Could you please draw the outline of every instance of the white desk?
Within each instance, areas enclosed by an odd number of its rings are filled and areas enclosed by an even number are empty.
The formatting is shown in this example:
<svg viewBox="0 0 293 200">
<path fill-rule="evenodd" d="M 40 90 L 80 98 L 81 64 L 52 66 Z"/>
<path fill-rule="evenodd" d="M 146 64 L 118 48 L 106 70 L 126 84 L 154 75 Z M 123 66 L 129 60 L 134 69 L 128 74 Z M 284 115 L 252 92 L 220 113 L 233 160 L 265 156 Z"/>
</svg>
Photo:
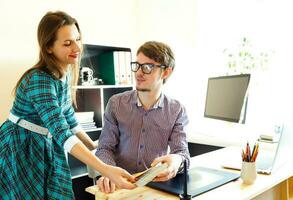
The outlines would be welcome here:
<svg viewBox="0 0 293 200">
<path fill-rule="evenodd" d="M 205 200 L 210 199 L 231 199 L 235 200 L 240 199 L 267 199 L 265 200 L 274 199 L 289 199 L 289 196 L 292 195 L 293 186 L 289 184 L 289 180 L 293 173 L 292 166 L 290 162 L 288 163 L 271 175 L 262 175 L 258 174 L 255 183 L 251 185 L 247 185 L 243 184 L 241 179 L 231 182 L 205 193 L 194 198 L 193 199 Z M 92 186 L 86 189 L 89 192 L 96 195 L 96 199 L 129 199 L 166 200 L 179 199 L 179 198 L 170 194 L 146 187 L 137 188 L 133 190 L 119 190 L 111 194 L 106 194 L 99 192 L 97 186 Z M 203 166 L 216 169 L 226 170 L 221 167 L 221 159 L 224 159 L 228 157 L 232 149 L 228 147 L 191 158 L 191 166 Z"/>
<path fill-rule="evenodd" d="M 227 199 L 284 199 L 288 199 L 284 197 L 289 195 L 289 184 L 288 179 L 293 175 L 292 164 L 288 162 L 273 174 L 271 175 L 264 175 L 258 174 L 255 183 L 251 185 L 247 185 L 243 184 L 241 179 L 224 185 L 209 192 L 203 194 L 193 199 L 219 199 L 219 197 L 224 197 Z M 230 147 L 222 149 L 192 158 L 192 166 L 204 166 L 212 168 L 221 169 L 221 158 L 226 159 L 230 157 L 231 153 L 231 148 Z"/>
</svg>

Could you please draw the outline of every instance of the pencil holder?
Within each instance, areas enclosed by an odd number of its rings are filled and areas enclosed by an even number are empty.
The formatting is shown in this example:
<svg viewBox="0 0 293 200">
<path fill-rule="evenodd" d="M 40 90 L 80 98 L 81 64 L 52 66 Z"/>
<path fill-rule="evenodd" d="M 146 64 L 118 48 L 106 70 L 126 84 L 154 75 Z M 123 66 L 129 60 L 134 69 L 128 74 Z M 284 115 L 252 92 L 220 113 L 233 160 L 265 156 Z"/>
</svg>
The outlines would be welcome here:
<svg viewBox="0 0 293 200">
<path fill-rule="evenodd" d="M 242 179 L 244 184 L 253 184 L 256 179 L 257 174 L 256 171 L 256 163 L 254 162 L 247 162 L 243 161 L 242 163 L 241 174 L 241 179 Z"/>
</svg>

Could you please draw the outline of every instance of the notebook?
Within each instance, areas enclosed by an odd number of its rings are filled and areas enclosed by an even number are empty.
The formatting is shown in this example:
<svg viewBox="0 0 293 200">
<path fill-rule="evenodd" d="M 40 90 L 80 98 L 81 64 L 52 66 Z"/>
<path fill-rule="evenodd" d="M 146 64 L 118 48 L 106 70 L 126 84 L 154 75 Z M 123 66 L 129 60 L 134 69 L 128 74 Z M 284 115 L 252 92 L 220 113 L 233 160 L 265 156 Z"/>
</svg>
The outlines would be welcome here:
<svg viewBox="0 0 293 200">
<path fill-rule="evenodd" d="M 290 153 L 291 143 L 291 138 L 290 138 L 293 133 L 292 129 L 288 127 L 284 127 L 282 132 L 281 133 L 279 141 L 275 150 L 271 151 L 260 148 L 259 153 L 256 160 L 256 164 L 257 172 L 262 174 L 266 174 L 268 175 L 272 173 L 280 167 L 286 162 L 288 158 L 287 155 L 289 151 Z M 241 162 L 240 149 L 237 156 L 235 153 L 233 156 L 235 159 L 226 160 L 222 162 L 222 167 L 231 169 L 235 169 L 240 170 L 242 161 Z"/>
<path fill-rule="evenodd" d="M 196 167 L 188 170 L 187 179 L 187 193 L 193 197 L 194 197 L 203 193 L 211 190 L 222 185 L 237 179 L 241 176 L 239 173 L 234 173 L 226 171 L 219 170 L 202 167 Z M 184 190 L 184 174 L 177 174 L 176 177 L 164 182 L 151 182 L 147 184 L 147 186 L 167 192 L 171 193 L 176 195 L 183 194 Z"/>
</svg>

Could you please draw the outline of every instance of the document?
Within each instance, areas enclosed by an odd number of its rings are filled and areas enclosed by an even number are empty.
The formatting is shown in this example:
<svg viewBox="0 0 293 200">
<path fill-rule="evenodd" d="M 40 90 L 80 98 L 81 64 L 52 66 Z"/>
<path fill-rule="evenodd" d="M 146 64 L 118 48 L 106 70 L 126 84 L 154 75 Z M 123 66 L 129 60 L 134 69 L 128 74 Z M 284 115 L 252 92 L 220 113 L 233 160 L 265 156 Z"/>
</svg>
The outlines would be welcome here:
<svg viewBox="0 0 293 200">
<path fill-rule="evenodd" d="M 139 174 L 136 178 L 138 178 L 138 180 L 134 183 L 138 186 L 141 187 L 147 184 L 153 180 L 157 175 L 166 169 L 167 169 L 168 165 L 167 163 L 162 163 L 164 164 L 159 164 L 153 167 L 152 167 L 145 171 Z"/>
</svg>

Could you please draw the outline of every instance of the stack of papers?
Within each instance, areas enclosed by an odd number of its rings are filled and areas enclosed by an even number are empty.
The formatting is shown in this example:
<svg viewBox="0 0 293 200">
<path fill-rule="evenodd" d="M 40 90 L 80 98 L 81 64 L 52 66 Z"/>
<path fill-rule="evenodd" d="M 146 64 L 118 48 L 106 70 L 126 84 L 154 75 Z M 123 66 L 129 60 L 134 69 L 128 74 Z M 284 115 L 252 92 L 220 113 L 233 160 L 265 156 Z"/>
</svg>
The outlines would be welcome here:
<svg viewBox="0 0 293 200">
<path fill-rule="evenodd" d="M 77 120 L 80 124 L 84 130 L 85 131 L 87 132 L 92 131 L 96 131 L 97 129 L 96 125 L 94 121 L 94 112 L 92 111 L 88 111 L 90 112 L 76 112 L 75 115 L 77 119 Z"/>
</svg>

